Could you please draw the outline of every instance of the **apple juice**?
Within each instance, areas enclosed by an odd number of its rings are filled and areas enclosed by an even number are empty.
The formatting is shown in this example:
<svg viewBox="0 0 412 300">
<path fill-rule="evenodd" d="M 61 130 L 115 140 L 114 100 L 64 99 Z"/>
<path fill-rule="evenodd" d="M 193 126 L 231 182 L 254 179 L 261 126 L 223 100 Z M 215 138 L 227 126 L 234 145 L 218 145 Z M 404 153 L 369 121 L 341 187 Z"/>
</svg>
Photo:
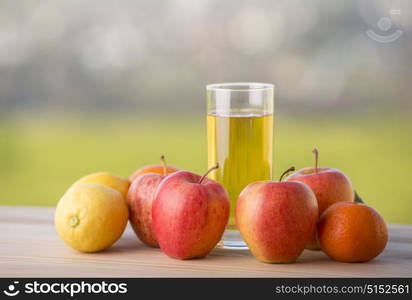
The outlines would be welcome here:
<svg viewBox="0 0 412 300">
<path fill-rule="evenodd" d="M 219 168 L 215 170 L 208 176 L 223 185 L 227 191 L 230 199 L 230 216 L 228 226 L 229 229 L 235 229 L 235 211 L 236 199 L 245 186 L 252 182 L 260 180 L 271 180 L 272 176 L 272 150 L 273 128 L 273 114 L 265 114 L 253 112 L 254 111 L 238 111 L 225 115 L 214 112 L 210 112 L 207 117 L 208 155 L 208 163 L 209 167 L 219 162 Z"/>
</svg>

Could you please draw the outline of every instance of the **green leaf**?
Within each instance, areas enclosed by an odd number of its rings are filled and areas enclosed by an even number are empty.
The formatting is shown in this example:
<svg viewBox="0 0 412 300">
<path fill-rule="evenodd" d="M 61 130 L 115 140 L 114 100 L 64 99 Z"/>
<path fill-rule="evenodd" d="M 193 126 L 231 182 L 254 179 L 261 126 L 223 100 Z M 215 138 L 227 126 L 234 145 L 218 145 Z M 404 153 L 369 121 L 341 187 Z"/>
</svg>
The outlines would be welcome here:
<svg viewBox="0 0 412 300">
<path fill-rule="evenodd" d="M 357 203 L 365 203 L 361 197 L 360 197 L 356 191 L 353 193 L 355 193 L 355 197 L 354 202 Z"/>
</svg>

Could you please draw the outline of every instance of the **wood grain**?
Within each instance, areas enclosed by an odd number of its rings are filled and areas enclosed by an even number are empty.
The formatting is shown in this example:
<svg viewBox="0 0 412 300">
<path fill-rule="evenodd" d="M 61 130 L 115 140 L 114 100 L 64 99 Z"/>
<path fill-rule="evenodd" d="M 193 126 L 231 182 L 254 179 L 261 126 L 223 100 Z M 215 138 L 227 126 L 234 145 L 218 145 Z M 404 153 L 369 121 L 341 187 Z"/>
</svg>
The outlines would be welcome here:
<svg viewBox="0 0 412 300">
<path fill-rule="evenodd" d="M 154 249 L 143 246 L 137 239 L 129 226 L 119 241 L 111 248 L 104 252 L 92 254 L 79 253 L 66 246 L 60 239 L 54 229 L 53 220 L 54 209 L 50 208 L 26 207 L 10 207 L 0 206 L 0 277 L 412 277 L 412 226 L 406 225 L 389 225 L 390 241 L 384 252 L 376 259 L 370 262 L 353 264 L 336 262 L 331 260 L 322 252 L 305 250 L 296 264 L 266 264 L 258 262 L 248 251 L 216 249 L 207 257 L 203 259 L 181 261 L 167 257 L 158 249 Z"/>
</svg>

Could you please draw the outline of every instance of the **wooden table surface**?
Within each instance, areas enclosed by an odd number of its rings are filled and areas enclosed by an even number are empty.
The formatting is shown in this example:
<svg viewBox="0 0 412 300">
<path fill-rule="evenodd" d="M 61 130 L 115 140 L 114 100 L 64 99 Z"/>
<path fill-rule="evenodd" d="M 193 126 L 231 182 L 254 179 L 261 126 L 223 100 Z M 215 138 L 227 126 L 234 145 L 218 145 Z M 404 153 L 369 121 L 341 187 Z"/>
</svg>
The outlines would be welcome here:
<svg viewBox="0 0 412 300">
<path fill-rule="evenodd" d="M 54 228 L 53 219 L 54 208 L 24 207 L 14 207 L 0 206 L 0 277 L 412 277 L 412 226 L 402 225 L 389 225 L 390 240 L 384 252 L 375 260 L 365 263 L 341 263 L 330 260 L 323 252 L 305 250 L 297 262 L 293 264 L 266 264 L 258 262 L 247 250 L 229 250 L 217 248 L 210 253 L 206 258 L 183 261 L 169 258 L 159 250 L 146 247 L 139 242 L 129 226 L 120 240 L 109 249 L 100 253 L 88 254 L 77 252 L 66 246 L 59 238 Z"/>
</svg>

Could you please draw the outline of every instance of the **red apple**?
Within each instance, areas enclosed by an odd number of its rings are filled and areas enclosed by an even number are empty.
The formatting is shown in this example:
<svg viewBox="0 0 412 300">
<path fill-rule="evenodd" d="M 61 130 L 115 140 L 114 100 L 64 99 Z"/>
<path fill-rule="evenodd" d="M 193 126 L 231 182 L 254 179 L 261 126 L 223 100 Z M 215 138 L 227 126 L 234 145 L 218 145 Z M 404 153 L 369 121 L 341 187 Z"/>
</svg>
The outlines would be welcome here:
<svg viewBox="0 0 412 300">
<path fill-rule="evenodd" d="M 159 244 L 164 253 L 171 257 L 181 259 L 199 258 L 205 256 L 214 248 L 221 238 L 228 220 L 229 214 L 229 201 L 228 196 L 224 188 L 217 182 L 205 177 L 209 172 L 217 167 L 217 165 L 209 169 L 206 174 L 202 176 L 186 171 L 178 171 L 167 176 L 158 187 L 152 209 L 152 214 L 153 228 Z"/>
<path fill-rule="evenodd" d="M 244 240 L 247 244 L 252 253 L 258 260 L 268 263 L 287 263 L 294 262 L 302 252 L 314 233 L 318 216 L 318 208 L 315 196 L 308 186 L 302 183 L 289 181 L 281 182 L 283 176 L 289 171 L 295 170 L 292 168 L 283 173 L 279 182 L 267 181 L 260 181 L 252 183 L 245 187 L 238 197 L 236 207 L 236 224 Z"/>
<path fill-rule="evenodd" d="M 129 207 L 130 215 L 129 220 L 134 231 L 140 240 L 147 245 L 153 247 L 157 247 L 159 246 L 155 235 L 152 228 L 152 206 L 155 193 L 161 181 L 167 176 L 168 170 L 165 161 L 164 156 L 160 157 L 163 167 L 163 175 L 156 173 L 146 173 L 136 177 L 132 181 L 127 196 L 127 202 Z"/>
<path fill-rule="evenodd" d="M 155 173 L 163 175 L 165 175 L 165 171 L 164 166 L 163 164 L 159 164 L 155 165 L 147 165 L 142 167 L 138 169 L 129 176 L 129 181 L 131 182 L 136 178 L 144 174 L 151 173 Z M 167 166 L 166 173 L 166 175 L 175 172 L 179 170 L 178 168 L 171 166 Z"/>
<path fill-rule="evenodd" d="M 315 148 L 313 152 L 315 156 L 315 167 L 304 168 L 291 175 L 286 179 L 289 181 L 298 181 L 304 183 L 310 187 L 314 193 L 318 202 L 319 212 L 319 216 L 331 205 L 337 202 L 354 202 L 354 191 L 351 183 L 348 177 L 338 170 L 333 168 L 318 168 L 318 152 Z M 309 249 L 316 250 L 320 249 L 316 236 L 314 235 L 307 247 Z"/>
</svg>

